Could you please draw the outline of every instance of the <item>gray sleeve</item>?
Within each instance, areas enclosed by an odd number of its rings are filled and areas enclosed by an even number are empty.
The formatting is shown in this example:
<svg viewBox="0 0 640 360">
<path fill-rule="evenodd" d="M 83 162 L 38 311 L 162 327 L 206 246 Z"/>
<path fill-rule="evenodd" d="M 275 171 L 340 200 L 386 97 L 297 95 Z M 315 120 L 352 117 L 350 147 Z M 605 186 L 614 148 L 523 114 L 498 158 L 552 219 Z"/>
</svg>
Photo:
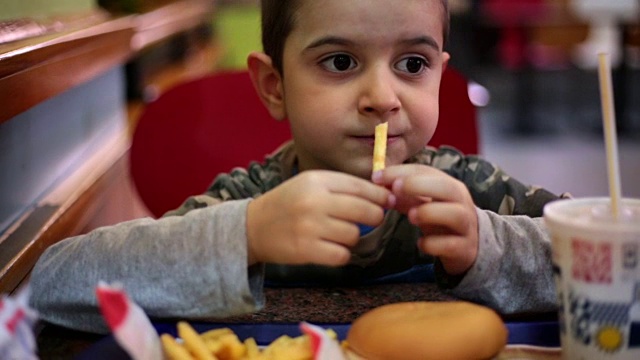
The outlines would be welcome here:
<svg viewBox="0 0 640 360">
<path fill-rule="evenodd" d="M 452 291 L 456 296 L 484 304 L 504 314 L 555 311 L 557 307 L 551 259 L 551 243 L 542 219 L 525 216 L 506 216 L 483 210 L 477 209 L 479 224 L 479 252 L 475 263 L 462 280 Z"/>
<path fill-rule="evenodd" d="M 262 291 L 264 270 L 260 265 L 247 268 L 246 217 L 247 200 L 225 202 L 215 206 L 194 210 L 183 216 L 170 216 L 158 220 L 140 219 L 98 229 L 88 234 L 65 240 L 49 248 L 35 265 L 30 282 L 32 292 L 31 305 L 39 312 L 41 319 L 60 325 L 84 331 L 105 332 L 107 328 L 98 310 L 95 289 L 99 280 L 122 283 L 129 295 L 151 318 L 168 318 L 205 319 L 218 318 L 255 311 L 263 306 L 264 300 Z"/>
</svg>

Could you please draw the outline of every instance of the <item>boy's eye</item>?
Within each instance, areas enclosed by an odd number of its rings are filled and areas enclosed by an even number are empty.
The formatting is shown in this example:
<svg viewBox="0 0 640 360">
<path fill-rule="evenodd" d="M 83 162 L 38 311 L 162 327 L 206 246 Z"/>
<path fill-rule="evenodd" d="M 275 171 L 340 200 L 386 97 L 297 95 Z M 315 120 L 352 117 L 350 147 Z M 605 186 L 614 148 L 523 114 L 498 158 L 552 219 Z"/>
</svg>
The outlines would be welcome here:
<svg viewBox="0 0 640 360">
<path fill-rule="evenodd" d="M 331 71 L 337 72 L 341 72 L 346 71 L 352 69 L 356 66 L 355 60 L 351 56 L 344 54 L 337 54 L 324 59 L 321 63 L 324 67 Z"/>
<path fill-rule="evenodd" d="M 396 67 L 401 71 L 406 72 L 413 74 L 416 74 L 420 72 L 427 66 L 426 62 L 423 58 L 414 56 L 403 59 L 397 63 Z"/>
</svg>

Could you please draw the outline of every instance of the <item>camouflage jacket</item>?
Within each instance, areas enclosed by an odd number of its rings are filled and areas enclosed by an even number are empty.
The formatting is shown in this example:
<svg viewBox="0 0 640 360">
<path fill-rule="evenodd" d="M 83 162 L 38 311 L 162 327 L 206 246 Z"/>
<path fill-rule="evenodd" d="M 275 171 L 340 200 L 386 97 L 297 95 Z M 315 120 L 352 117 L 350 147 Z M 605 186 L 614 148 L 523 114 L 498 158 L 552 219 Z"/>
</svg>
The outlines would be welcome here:
<svg viewBox="0 0 640 360">
<path fill-rule="evenodd" d="M 501 215 L 523 215 L 540 218 L 545 204 L 560 197 L 538 187 L 525 185 L 506 174 L 498 167 L 478 156 L 466 156 L 452 147 L 444 146 L 439 148 L 427 147 L 405 162 L 428 165 L 441 170 L 464 183 L 468 188 L 476 206 L 484 210 L 489 210 Z M 204 196 L 226 201 L 257 197 L 279 185 L 292 176 L 296 159 L 293 148 L 293 143 L 288 142 L 265 159 L 263 163 L 252 162 L 247 169 L 237 168 L 227 174 L 220 174 L 214 181 Z M 195 208 L 206 207 L 212 203 L 201 196 L 196 196 L 189 199 L 179 208 L 168 213 L 167 215 L 182 215 Z"/>
<path fill-rule="evenodd" d="M 264 281 L 342 284 L 357 284 L 413 271 L 434 273 L 439 284 L 454 296 L 487 305 L 504 314 L 523 312 L 556 310 L 556 297 L 553 281 L 549 238 L 540 217 L 544 204 L 558 198 L 544 190 L 524 185 L 506 175 L 498 168 L 476 156 L 464 156 L 452 148 L 426 148 L 409 161 L 439 168 L 466 184 L 477 206 L 479 241 L 477 259 L 464 276 L 453 278 L 447 276 L 433 259 L 420 253 L 415 244 L 421 232 L 396 211 L 387 211 L 384 223 L 362 237 L 352 251 L 352 261 L 344 267 L 247 265 L 246 210 L 250 200 L 277 186 L 292 175 L 296 157 L 291 144 L 286 144 L 262 163 L 253 163 L 246 170 L 240 169 L 218 176 L 205 194 L 190 198 L 178 209 L 157 220 L 146 218 L 124 222 L 59 242 L 47 249 L 39 259 L 31 274 L 30 283 L 32 291 L 31 304 L 39 313 L 42 320 L 75 329 L 100 332 L 107 330 L 97 307 L 94 289 L 98 281 L 121 282 L 130 295 L 150 316 L 160 318 L 214 319 L 253 312 L 264 307 Z"/>
<path fill-rule="evenodd" d="M 467 187 L 478 210 L 480 233 L 480 246 L 478 260 L 466 276 L 451 277 L 444 272 L 438 261 L 418 251 L 416 241 L 421 234 L 418 228 L 410 224 L 407 217 L 392 210 L 387 212 L 384 223 L 373 231 L 361 237 L 360 242 L 352 251 L 352 259 L 349 265 L 338 268 L 309 265 L 304 266 L 268 265 L 266 271 L 266 279 L 277 282 L 309 284 L 317 283 L 334 285 L 359 284 L 435 262 L 435 274 L 439 284 L 446 289 L 452 289 L 455 295 L 488 304 L 505 312 L 529 311 L 552 308 L 554 303 L 550 263 L 549 242 L 541 220 L 544 204 L 561 198 L 539 187 L 525 185 L 504 173 L 500 168 L 477 156 L 466 156 L 452 147 L 443 146 L 439 148 L 427 147 L 405 162 L 428 165 L 441 170 L 464 183 Z M 166 215 L 183 215 L 195 208 L 205 207 L 217 202 L 257 197 L 277 186 L 293 175 L 296 158 L 292 143 L 287 143 L 260 163 L 251 163 L 247 169 L 237 168 L 227 174 L 219 175 L 204 195 L 190 198 L 178 209 Z M 516 290 L 524 285 L 520 276 L 526 276 L 528 270 L 547 275 L 537 277 L 539 290 L 543 299 L 523 299 L 521 304 L 515 299 L 509 299 L 496 294 L 505 286 Z M 495 275 L 496 289 L 491 288 L 491 282 L 486 282 L 482 289 L 476 289 L 479 280 L 474 280 L 477 272 L 483 272 L 482 280 L 489 274 Z M 512 274 L 500 274 L 505 270 Z M 514 249 L 507 254 L 506 249 Z M 528 304 L 529 300 L 537 304 Z"/>
</svg>

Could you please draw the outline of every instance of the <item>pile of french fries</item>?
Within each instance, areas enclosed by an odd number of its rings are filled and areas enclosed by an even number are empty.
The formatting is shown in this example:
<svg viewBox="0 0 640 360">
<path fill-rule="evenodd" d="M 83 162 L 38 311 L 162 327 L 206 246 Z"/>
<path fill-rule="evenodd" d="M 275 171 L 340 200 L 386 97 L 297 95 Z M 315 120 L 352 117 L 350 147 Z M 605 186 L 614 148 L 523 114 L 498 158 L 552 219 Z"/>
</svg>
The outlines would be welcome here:
<svg viewBox="0 0 640 360">
<path fill-rule="evenodd" d="M 215 329 L 199 334 L 187 322 L 182 321 L 177 324 L 179 340 L 168 334 L 161 335 L 161 340 L 166 358 L 174 360 L 284 360 L 312 360 L 313 356 L 309 336 L 303 335 L 293 338 L 286 335 L 281 336 L 263 349 L 258 346 L 255 339 L 251 338 L 241 341 L 231 329 L 227 328 Z M 332 339 L 337 339 L 337 334 L 331 330 L 327 330 Z"/>
</svg>

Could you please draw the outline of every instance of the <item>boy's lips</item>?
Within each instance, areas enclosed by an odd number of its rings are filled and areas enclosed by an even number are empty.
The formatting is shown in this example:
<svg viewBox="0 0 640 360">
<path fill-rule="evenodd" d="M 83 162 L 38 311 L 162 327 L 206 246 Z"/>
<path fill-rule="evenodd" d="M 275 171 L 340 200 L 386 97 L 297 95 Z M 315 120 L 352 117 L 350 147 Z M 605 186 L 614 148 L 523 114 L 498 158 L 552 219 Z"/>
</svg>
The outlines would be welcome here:
<svg viewBox="0 0 640 360">
<path fill-rule="evenodd" d="M 375 136 L 373 135 L 369 135 L 365 136 L 353 136 L 356 140 L 364 142 L 373 147 L 375 142 Z M 387 145 L 391 144 L 396 141 L 402 137 L 399 135 L 388 135 L 387 140 Z"/>
</svg>

